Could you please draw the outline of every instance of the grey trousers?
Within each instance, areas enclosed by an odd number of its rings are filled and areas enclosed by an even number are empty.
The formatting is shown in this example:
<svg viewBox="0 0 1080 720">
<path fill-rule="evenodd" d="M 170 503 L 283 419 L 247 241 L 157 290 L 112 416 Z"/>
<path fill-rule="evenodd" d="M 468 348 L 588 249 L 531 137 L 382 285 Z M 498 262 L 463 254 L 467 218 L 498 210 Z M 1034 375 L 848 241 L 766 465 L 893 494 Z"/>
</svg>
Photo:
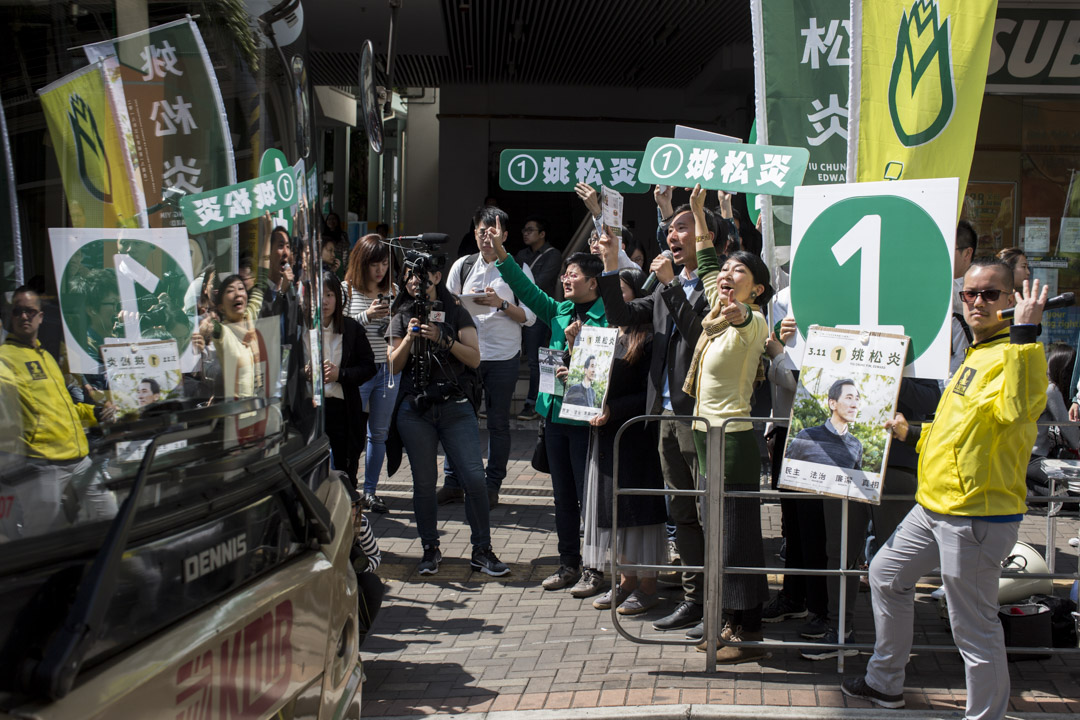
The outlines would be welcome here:
<svg viewBox="0 0 1080 720">
<path fill-rule="evenodd" d="M 1005 716 L 1010 694 L 1010 682 L 1003 635 L 998 618 L 998 588 L 1002 560 L 1015 547 L 1020 522 L 995 523 L 977 518 L 941 515 L 916 505 L 870 563 L 870 579 L 876 634 L 875 651 L 867 667 L 866 681 L 872 688 L 887 694 L 901 694 L 913 636 L 914 592 L 917 581 L 940 565 L 954 640 L 965 662 L 967 691 L 966 720 L 999 720 Z"/>
<path fill-rule="evenodd" d="M 661 467 L 666 485 L 670 488 L 684 490 L 698 489 L 697 476 L 697 454 L 691 425 L 685 421 L 660 421 L 660 435 L 659 446 Z M 704 537 L 699 509 L 698 498 L 690 496 L 669 497 L 669 512 L 671 520 L 676 525 L 676 543 L 684 565 L 704 565 Z M 684 600 L 700 605 L 704 604 L 704 582 L 702 573 L 683 573 Z M 663 415 L 673 415 L 670 411 L 664 410 Z"/>
</svg>

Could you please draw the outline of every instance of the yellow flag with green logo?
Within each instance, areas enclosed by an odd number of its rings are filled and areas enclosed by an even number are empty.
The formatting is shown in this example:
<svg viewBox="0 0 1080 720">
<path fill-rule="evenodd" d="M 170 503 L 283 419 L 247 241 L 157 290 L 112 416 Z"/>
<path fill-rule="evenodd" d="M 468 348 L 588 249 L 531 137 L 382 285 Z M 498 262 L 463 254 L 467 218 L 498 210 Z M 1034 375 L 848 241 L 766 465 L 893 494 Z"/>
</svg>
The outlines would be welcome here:
<svg viewBox="0 0 1080 720">
<path fill-rule="evenodd" d="M 99 61 L 69 75 L 38 91 L 59 166 L 73 226 L 90 228 L 135 227 L 140 226 L 145 210 L 141 186 L 137 185 L 129 150 L 122 129 L 120 113 L 126 112 L 121 101 L 118 105 L 106 77 L 105 65 Z"/>
<path fill-rule="evenodd" d="M 960 177 L 959 209 L 971 165 L 982 104 L 998 0 L 851 0 L 851 55 L 848 164 L 849 182 Z"/>
</svg>

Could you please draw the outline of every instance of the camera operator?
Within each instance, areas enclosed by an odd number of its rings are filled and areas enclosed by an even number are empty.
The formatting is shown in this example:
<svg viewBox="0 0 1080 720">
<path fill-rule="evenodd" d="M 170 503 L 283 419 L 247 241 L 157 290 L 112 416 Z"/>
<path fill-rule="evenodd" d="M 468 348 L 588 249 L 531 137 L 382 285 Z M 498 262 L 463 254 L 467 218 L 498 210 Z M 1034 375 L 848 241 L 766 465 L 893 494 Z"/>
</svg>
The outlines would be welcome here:
<svg viewBox="0 0 1080 720">
<path fill-rule="evenodd" d="M 413 476 L 413 507 L 424 554 L 417 571 L 421 574 L 436 574 L 442 558 L 439 548 L 436 490 L 438 446 L 441 442 L 465 490 L 466 515 L 471 528 L 472 568 L 493 576 L 507 575 L 510 569 L 491 552 L 489 510 L 476 411 L 479 392 L 476 370 L 480 362 L 478 334 L 471 316 L 441 284 L 441 266 L 430 254 L 407 252 L 404 282 L 407 293 L 399 294 L 390 326 L 392 373 L 402 373 L 395 423 L 409 458 Z"/>
</svg>

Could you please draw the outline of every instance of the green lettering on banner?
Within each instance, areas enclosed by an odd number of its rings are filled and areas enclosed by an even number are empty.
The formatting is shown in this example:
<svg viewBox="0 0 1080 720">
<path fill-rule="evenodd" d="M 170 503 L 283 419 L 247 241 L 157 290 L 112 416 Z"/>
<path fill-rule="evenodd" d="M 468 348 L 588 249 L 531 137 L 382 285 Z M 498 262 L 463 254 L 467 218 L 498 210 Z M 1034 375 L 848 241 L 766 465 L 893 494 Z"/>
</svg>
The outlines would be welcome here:
<svg viewBox="0 0 1080 720">
<path fill-rule="evenodd" d="M 679 187 L 691 187 L 698 183 L 705 189 L 773 195 L 792 196 L 796 187 L 802 184 L 810 153 L 805 148 L 713 142 L 700 140 L 685 140 L 670 138 L 652 138 L 648 143 L 639 179 L 652 184 L 661 184 Z"/>
<path fill-rule="evenodd" d="M 643 153 L 639 151 L 547 150 L 525 149 L 508 149 L 501 152 L 500 159 L 500 189 L 511 191 L 572 192 L 577 183 L 583 182 L 598 188 L 604 186 L 617 190 L 621 193 L 644 193 L 650 190 L 650 184 L 641 182 L 638 177 L 642 162 Z"/>
<path fill-rule="evenodd" d="M 192 235 L 208 232 L 257 218 L 267 213 L 274 213 L 288 208 L 297 202 L 297 186 L 294 168 L 287 166 L 282 170 L 234 185 L 195 195 L 186 196 L 181 199 L 180 206 L 187 229 Z"/>
</svg>

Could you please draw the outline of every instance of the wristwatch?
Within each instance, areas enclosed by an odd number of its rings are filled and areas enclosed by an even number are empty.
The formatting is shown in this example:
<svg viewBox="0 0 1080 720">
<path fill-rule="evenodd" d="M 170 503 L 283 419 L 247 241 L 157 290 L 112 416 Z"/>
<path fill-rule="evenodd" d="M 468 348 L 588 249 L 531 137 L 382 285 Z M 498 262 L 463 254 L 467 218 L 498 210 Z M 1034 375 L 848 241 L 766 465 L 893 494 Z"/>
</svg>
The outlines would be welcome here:
<svg viewBox="0 0 1080 720">
<path fill-rule="evenodd" d="M 507 302 L 504 298 L 501 303 L 499 307 L 500 310 L 505 312 L 509 305 L 508 300 Z"/>
</svg>

